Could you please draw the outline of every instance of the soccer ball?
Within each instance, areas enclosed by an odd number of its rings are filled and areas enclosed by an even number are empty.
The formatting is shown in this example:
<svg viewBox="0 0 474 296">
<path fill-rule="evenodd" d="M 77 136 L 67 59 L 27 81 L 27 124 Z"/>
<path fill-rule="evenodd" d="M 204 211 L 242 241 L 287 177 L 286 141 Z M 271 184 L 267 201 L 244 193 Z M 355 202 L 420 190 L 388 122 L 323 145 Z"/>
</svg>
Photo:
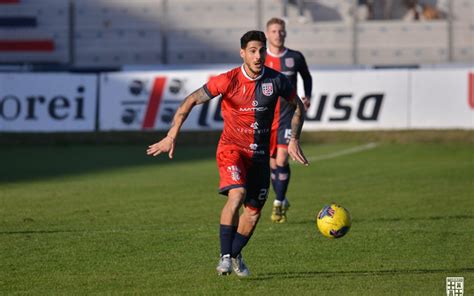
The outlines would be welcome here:
<svg viewBox="0 0 474 296">
<path fill-rule="evenodd" d="M 324 206 L 318 214 L 316 219 L 316 223 L 317 227 L 323 236 L 330 238 L 339 238 L 344 236 L 348 232 L 350 228 L 352 223 L 350 214 L 348 210 L 341 206 L 334 203 Z"/>
</svg>

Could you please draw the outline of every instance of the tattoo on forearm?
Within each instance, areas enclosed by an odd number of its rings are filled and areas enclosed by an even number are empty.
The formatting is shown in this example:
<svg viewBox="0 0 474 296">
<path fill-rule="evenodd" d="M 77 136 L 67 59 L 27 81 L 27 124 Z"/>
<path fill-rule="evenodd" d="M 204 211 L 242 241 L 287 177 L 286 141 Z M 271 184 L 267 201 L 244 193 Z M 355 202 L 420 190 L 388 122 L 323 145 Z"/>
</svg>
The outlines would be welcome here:
<svg viewBox="0 0 474 296">
<path fill-rule="evenodd" d="M 291 134 L 293 138 L 298 139 L 299 139 L 301 132 L 304 120 L 304 105 L 302 108 L 302 104 L 299 104 L 299 101 L 296 105 L 296 109 L 293 116 L 291 123 Z"/>
<path fill-rule="evenodd" d="M 211 99 L 202 87 L 192 93 L 189 97 L 187 98 L 192 97 L 190 98 L 196 102 L 196 104 L 201 104 L 206 102 L 210 100 Z"/>
<path fill-rule="evenodd" d="M 175 127 L 178 121 L 180 124 L 180 125 L 185 121 L 190 112 L 190 110 L 179 110 L 182 108 L 179 108 L 176 113 L 171 124 L 171 128 Z"/>
<path fill-rule="evenodd" d="M 171 129 L 178 124 L 180 125 L 185 121 L 189 114 L 192 108 L 196 105 L 204 103 L 211 99 L 202 87 L 192 93 L 183 100 L 178 108 L 171 124 Z"/>
</svg>

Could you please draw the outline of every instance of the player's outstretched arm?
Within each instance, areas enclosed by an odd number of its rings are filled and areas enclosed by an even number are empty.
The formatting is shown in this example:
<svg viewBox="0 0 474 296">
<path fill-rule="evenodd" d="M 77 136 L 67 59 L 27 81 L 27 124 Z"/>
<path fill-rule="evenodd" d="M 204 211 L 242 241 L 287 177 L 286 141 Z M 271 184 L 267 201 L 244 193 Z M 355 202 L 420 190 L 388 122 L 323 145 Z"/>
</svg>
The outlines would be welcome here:
<svg viewBox="0 0 474 296">
<path fill-rule="evenodd" d="M 293 116 L 291 123 L 291 138 L 288 147 L 288 152 L 290 156 L 293 160 L 305 165 L 310 165 L 304 154 L 300 146 L 299 140 L 304 120 L 305 116 L 305 107 L 302 101 L 298 98 L 296 98 L 296 109 Z"/>
<path fill-rule="evenodd" d="M 304 104 L 306 112 L 309 108 L 311 103 L 310 104 L 312 90 L 313 86 L 312 79 L 308 66 L 305 59 L 303 55 L 301 53 L 301 66 L 298 72 L 299 72 L 303 80 L 304 91 L 305 95 L 301 98 Z"/>
<path fill-rule="evenodd" d="M 311 93 L 312 95 L 313 81 L 308 66 L 305 59 L 303 55 L 301 54 L 302 63 L 299 72 L 303 80 L 303 83 L 305 96 L 302 97 L 302 100 L 305 106 L 305 110 L 307 111 L 309 109 L 310 105 Z"/>
<path fill-rule="evenodd" d="M 201 87 L 185 98 L 177 110 L 174 116 L 169 130 L 166 137 L 159 141 L 149 146 L 148 145 L 147 154 L 148 155 L 156 156 L 162 153 L 168 153 L 170 159 L 172 159 L 174 154 L 175 141 L 180 130 L 187 117 L 195 105 L 201 104 L 211 99 L 207 94 L 203 88 Z"/>
</svg>

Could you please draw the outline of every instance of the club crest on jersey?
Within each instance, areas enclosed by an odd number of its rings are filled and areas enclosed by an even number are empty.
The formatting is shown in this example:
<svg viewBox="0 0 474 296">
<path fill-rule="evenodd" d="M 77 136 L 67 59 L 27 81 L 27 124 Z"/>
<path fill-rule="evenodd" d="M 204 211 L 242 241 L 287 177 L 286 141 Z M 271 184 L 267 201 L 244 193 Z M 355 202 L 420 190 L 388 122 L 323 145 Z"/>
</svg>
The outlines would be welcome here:
<svg viewBox="0 0 474 296">
<path fill-rule="evenodd" d="M 271 96 L 273 93 L 273 84 L 271 83 L 263 83 L 262 86 L 262 93 L 266 96 Z"/>
<path fill-rule="evenodd" d="M 290 68 L 294 67 L 294 58 L 285 58 L 285 65 Z"/>
</svg>

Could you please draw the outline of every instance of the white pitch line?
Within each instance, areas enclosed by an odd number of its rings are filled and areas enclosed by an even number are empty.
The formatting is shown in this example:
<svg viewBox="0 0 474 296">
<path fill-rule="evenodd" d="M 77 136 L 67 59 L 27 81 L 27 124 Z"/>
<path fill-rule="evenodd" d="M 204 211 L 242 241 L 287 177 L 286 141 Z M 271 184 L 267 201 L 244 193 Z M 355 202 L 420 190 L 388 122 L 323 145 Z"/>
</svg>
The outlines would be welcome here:
<svg viewBox="0 0 474 296">
<path fill-rule="evenodd" d="M 318 161 L 330 159 L 335 158 L 340 156 L 352 154 L 376 148 L 379 144 L 375 143 L 372 142 L 367 144 L 339 151 L 332 153 L 319 156 L 315 157 L 311 157 L 307 158 L 309 162 L 310 161 Z"/>
</svg>

